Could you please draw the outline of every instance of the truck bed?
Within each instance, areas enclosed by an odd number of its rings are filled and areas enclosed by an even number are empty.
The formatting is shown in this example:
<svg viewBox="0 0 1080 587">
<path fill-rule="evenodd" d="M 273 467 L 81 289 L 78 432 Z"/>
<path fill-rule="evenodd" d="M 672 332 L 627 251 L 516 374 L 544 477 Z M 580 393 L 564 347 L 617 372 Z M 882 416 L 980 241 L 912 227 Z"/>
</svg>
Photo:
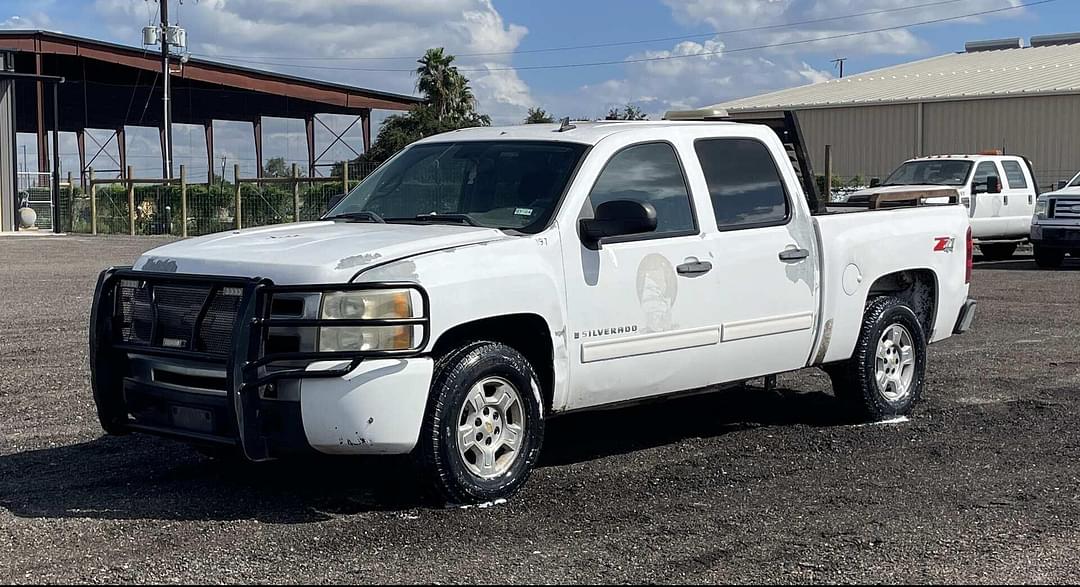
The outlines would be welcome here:
<svg viewBox="0 0 1080 587">
<path fill-rule="evenodd" d="M 872 296 L 876 281 L 883 276 L 911 270 L 932 272 L 938 289 L 934 292 L 933 331 L 929 333 L 930 343 L 951 337 L 955 321 L 966 298 L 967 235 L 970 222 L 963 206 L 931 204 L 917 207 L 875 209 L 875 222 L 867 222 L 861 213 L 827 212 L 814 217 L 821 254 L 821 328 L 811 360 L 812 365 L 848 359 L 857 337 L 866 300 Z M 939 288 L 952 288 L 946 292 Z M 864 207 L 861 211 L 872 211 Z"/>
</svg>

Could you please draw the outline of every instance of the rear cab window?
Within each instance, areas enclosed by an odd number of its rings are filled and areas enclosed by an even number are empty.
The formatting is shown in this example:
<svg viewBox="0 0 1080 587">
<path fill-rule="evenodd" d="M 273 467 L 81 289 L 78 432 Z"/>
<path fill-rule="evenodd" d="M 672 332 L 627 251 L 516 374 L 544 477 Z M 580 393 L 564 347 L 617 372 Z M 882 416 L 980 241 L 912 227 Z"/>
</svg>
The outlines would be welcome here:
<svg viewBox="0 0 1080 587">
<path fill-rule="evenodd" d="M 786 188 L 775 160 L 766 145 L 756 139 L 742 138 L 718 138 L 714 139 L 699 139 L 693 143 L 704 174 L 718 228 L 722 231 L 781 225 L 787 223 L 791 214 L 791 207 Z"/>
<path fill-rule="evenodd" d="M 1026 176 L 1020 163 L 1014 160 L 1004 160 L 1002 165 L 1007 181 L 1007 187 L 1010 189 L 1027 189 L 1028 187 Z"/>
</svg>

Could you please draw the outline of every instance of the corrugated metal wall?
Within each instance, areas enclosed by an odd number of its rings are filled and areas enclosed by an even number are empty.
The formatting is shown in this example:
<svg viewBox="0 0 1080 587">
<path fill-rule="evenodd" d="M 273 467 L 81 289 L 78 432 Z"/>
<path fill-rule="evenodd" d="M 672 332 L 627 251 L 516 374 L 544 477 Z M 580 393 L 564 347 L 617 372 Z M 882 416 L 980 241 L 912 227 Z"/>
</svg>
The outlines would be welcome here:
<svg viewBox="0 0 1080 587">
<path fill-rule="evenodd" d="M 864 177 L 885 176 L 901 162 L 915 155 L 916 143 L 917 105 L 889 105 L 885 106 L 857 107 L 800 111 L 798 115 L 801 128 L 807 140 L 807 146 L 816 174 L 824 173 L 824 151 L 827 144 L 832 145 L 834 175 L 846 177 L 860 175 Z"/>
<path fill-rule="evenodd" d="M 1058 180 L 1071 178 L 1080 168 L 1080 96 L 1050 96 L 1044 97 L 1017 98 L 924 104 L 924 140 L 928 153 L 962 153 L 1002 147 L 1007 153 L 1025 155 L 1032 160 L 1040 185 L 1048 185 Z"/>
<path fill-rule="evenodd" d="M 922 149 L 919 148 L 918 113 L 919 106 L 915 104 L 807 110 L 799 111 L 799 118 L 816 174 L 824 173 L 824 145 L 832 144 L 834 174 L 843 178 L 855 176 L 883 178 L 903 161 L 916 155 L 969 153 L 1001 147 L 1008 153 L 1026 155 L 1033 161 L 1040 185 L 1047 186 L 1058 180 L 1071 178 L 1080 168 L 1080 96 L 1032 96 L 1034 97 L 927 103 L 923 105 Z"/>
</svg>

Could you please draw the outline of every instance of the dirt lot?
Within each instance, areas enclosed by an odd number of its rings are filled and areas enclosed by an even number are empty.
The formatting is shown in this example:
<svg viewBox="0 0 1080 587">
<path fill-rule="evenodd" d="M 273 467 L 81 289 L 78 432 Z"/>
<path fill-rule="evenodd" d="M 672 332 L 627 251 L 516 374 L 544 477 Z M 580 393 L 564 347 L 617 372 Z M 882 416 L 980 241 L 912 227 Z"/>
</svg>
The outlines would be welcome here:
<svg viewBox="0 0 1080 587">
<path fill-rule="evenodd" d="M 617 411 L 571 416 L 551 422 L 543 464 L 522 493 L 506 504 L 486 509 L 435 509 L 422 505 L 401 460 L 325 460 L 254 467 L 221 465 L 177 443 L 141 436 L 102 438 L 88 386 L 86 328 L 94 278 L 105 265 L 125 263 L 161 241 L 117 238 L 0 238 L 0 582 L 925 582 L 1078 582 L 1080 572 L 1080 263 L 1056 272 L 1036 271 L 1029 256 L 1008 263 L 979 264 L 972 291 L 981 303 L 974 331 L 933 347 L 924 400 L 910 423 L 856 427 L 836 420 L 826 378 L 813 369 L 781 376 L 779 394 L 753 388 Z"/>
</svg>

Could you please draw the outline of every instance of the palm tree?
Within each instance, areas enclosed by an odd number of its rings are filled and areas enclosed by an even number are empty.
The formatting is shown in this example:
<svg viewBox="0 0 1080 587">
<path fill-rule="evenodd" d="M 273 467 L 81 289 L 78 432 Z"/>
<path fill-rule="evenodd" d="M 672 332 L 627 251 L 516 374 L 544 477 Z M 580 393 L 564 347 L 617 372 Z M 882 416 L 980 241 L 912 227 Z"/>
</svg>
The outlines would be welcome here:
<svg viewBox="0 0 1080 587">
<path fill-rule="evenodd" d="M 445 54 L 443 48 L 429 48 L 418 62 L 420 66 L 416 69 L 417 80 L 416 89 L 426 96 L 438 119 L 442 119 L 449 113 L 454 102 L 455 92 L 460 91 L 461 75 L 453 65 L 454 56 Z M 467 90 L 467 80 L 465 86 Z"/>
</svg>

